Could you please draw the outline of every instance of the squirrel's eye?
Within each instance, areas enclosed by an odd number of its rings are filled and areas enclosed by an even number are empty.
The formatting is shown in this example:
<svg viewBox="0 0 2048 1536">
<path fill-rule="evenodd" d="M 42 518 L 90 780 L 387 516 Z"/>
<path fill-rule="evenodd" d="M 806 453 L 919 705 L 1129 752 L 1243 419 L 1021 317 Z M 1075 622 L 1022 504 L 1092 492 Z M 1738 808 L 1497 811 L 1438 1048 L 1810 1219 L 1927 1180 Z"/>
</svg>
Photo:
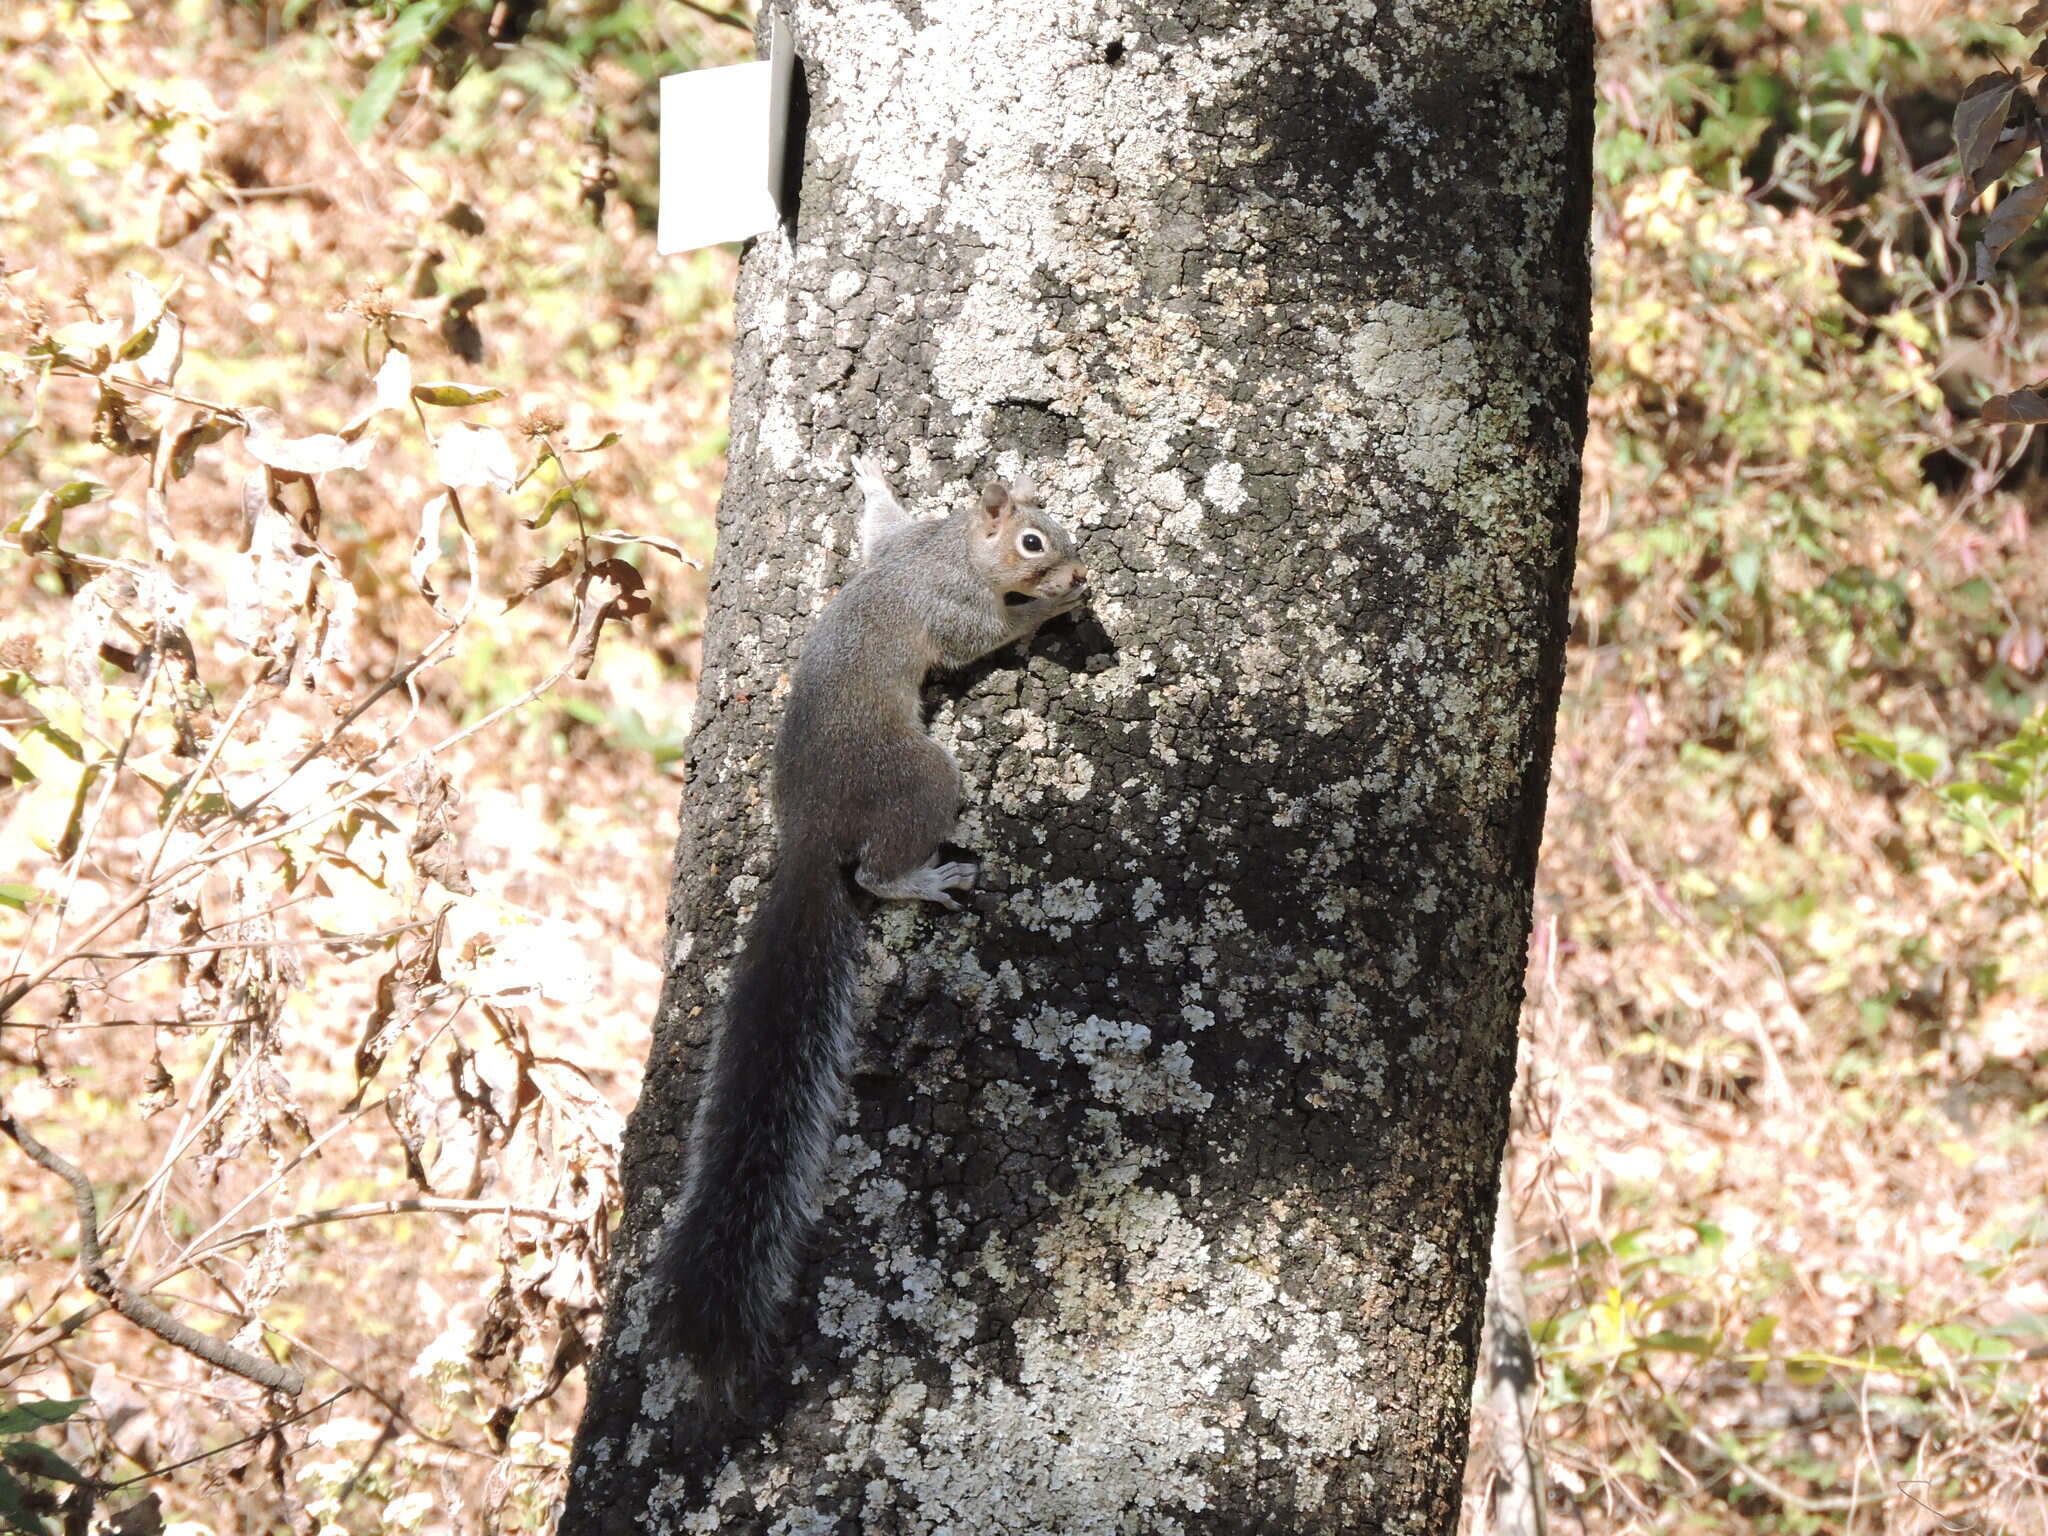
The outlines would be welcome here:
<svg viewBox="0 0 2048 1536">
<path fill-rule="evenodd" d="M 1037 555 L 1043 553 L 1045 549 L 1045 542 L 1041 535 L 1034 532 L 1026 532 L 1019 538 L 1019 547 L 1026 555 Z"/>
</svg>

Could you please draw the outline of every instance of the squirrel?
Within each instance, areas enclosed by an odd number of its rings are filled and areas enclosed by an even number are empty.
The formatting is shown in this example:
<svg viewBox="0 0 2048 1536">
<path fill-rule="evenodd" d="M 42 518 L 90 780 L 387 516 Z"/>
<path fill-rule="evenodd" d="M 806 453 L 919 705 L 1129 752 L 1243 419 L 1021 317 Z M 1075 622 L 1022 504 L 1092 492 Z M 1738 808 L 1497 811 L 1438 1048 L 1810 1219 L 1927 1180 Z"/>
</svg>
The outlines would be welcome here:
<svg viewBox="0 0 2048 1536">
<path fill-rule="evenodd" d="M 923 730 L 920 689 L 929 672 L 962 668 L 1014 642 L 1028 644 L 1041 625 L 1087 601 L 1087 575 L 1069 530 L 1042 510 L 1031 487 L 990 484 L 974 506 L 941 519 L 914 519 L 895 498 L 874 458 L 857 457 L 852 464 L 864 501 L 860 568 L 827 607 L 802 648 L 776 739 L 772 774 L 777 866 L 749 927 L 719 1014 L 690 1134 L 680 1208 L 660 1238 L 656 1327 L 727 1403 L 771 1361 L 833 1142 L 853 1058 L 857 972 L 866 939 L 852 884 L 882 899 L 927 901 L 957 911 L 955 893 L 972 889 L 977 866 L 939 857 L 956 826 L 963 780 L 953 758 Z"/>
</svg>

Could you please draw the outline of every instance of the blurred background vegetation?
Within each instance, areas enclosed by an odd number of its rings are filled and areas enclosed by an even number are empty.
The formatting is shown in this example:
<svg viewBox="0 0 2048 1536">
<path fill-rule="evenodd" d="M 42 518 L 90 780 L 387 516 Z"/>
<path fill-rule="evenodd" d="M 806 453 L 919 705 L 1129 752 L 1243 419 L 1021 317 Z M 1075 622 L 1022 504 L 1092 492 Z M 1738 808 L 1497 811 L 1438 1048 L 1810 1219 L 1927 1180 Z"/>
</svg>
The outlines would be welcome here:
<svg viewBox="0 0 2048 1536">
<path fill-rule="evenodd" d="M 49 1523 L 81 1475 L 133 1531 L 541 1529 L 573 1428 L 624 1115 L 647 1043 L 702 589 L 723 450 L 733 253 L 653 257 L 654 78 L 751 54 L 750 34 L 716 3 L 19 0 L 0 13 L 0 753 L 0 970 L 30 970 L 178 858 L 208 858 L 238 784 L 285 785 L 269 843 L 205 869 L 174 930 L 106 939 L 0 1025 L 0 1088 L 11 1114 L 92 1179 L 112 1256 L 183 1315 L 307 1371 L 297 1423 L 266 1437 L 262 1394 L 101 1313 L 80 1281 L 71 1193 L 10 1146 L 0 1152 L 0 1522 Z M 1572 636 L 1529 970 L 1524 1079 L 1509 1172 L 1540 1362 L 1554 1527 L 1601 1532 L 2048 1532 L 2048 957 L 2041 535 L 2048 483 L 2028 429 L 1985 425 L 1983 401 L 2046 376 L 2042 237 L 2022 237 L 1989 283 L 1972 282 L 1965 248 L 1991 203 L 1960 184 L 1950 123 L 1969 82 L 2029 57 L 2016 7 L 1600 1 L 1593 412 Z M 165 303 L 182 329 L 174 405 L 144 374 L 163 360 Z M 181 637 L 207 694 L 149 681 Z M 502 444 L 506 467 L 451 470 L 452 443 Z M 409 687 L 350 714 L 376 680 L 421 661 Z M 338 767 L 310 788 L 297 757 L 326 740 Z M 653 612 L 606 607 L 603 594 L 639 581 Z M 135 578 L 160 547 L 177 591 Z M 438 780 L 394 771 L 437 743 Z M 249 597 L 283 569 L 293 601 Z"/>
</svg>

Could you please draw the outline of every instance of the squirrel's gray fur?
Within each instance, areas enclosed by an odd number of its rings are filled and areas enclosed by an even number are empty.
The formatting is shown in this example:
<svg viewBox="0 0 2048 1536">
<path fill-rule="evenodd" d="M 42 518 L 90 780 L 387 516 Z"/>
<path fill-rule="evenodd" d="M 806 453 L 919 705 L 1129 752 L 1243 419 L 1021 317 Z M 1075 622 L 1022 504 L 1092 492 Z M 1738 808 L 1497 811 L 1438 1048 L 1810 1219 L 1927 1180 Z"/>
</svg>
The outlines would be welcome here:
<svg viewBox="0 0 2048 1536">
<path fill-rule="evenodd" d="M 1028 487 L 989 486 L 976 506 L 935 521 L 909 517 L 871 459 L 855 459 L 856 482 L 864 493 L 862 566 L 818 619 L 796 667 L 775 746 L 773 796 L 779 850 L 774 875 L 749 927 L 716 1028 L 694 1120 L 679 1211 L 661 1237 L 658 1327 L 696 1366 L 711 1394 L 731 1400 L 772 1360 L 780 1319 L 796 1280 L 854 1055 L 855 1000 L 865 929 L 848 877 L 879 898 L 928 900 L 953 910 L 976 868 L 937 857 L 956 825 L 962 779 L 949 754 L 924 733 L 920 689 L 929 672 L 965 667 L 1086 601 L 1086 574 L 1067 529 L 1041 511 Z"/>
</svg>

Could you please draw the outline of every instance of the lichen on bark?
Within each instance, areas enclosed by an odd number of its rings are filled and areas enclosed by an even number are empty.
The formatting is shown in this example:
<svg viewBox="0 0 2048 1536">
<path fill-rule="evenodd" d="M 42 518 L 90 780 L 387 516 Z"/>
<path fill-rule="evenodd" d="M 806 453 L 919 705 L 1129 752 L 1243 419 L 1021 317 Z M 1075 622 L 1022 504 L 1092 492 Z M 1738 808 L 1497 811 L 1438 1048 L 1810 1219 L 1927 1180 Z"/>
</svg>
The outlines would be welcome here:
<svg viewBox="0 0 2048 1536">
<path fill-rule="evenodd" d="M 1581 4 L 1312 4 L 1312 0 L 795 5 L 812 111 L 796 229 L 755 242 L 742 268 L 731 454 L 672 910 L 671 975 L 626 1160 L 632 1194 L 564 1530 L 1111 1532 L 1447 1530 L 1452 1528 L 1560 660 L 1585 395 L 1591 26 Z M 914 508 L 960 505 L 982 478 L 1028 471 L 1081 537 L 1097 594 L 1086 619 L 932 689 L 934 735 L 957 754 L 970 789 L 959 837 L 998 894 L 969 916 L 890 909 L 872 923 L 869 1028 L 791 1338 L 789 1386 L 765 1424 L 717 1429 L 643 1347 L 646 1299 L 636 1267 L 678 1189 L 697 1061 L 744 912 L 773 861 L 765 785 L 777 700 L 810 620 L 848 570 L 859 509 L 844 466 L 855 451 L 881 455 Z"/>
</svg>

